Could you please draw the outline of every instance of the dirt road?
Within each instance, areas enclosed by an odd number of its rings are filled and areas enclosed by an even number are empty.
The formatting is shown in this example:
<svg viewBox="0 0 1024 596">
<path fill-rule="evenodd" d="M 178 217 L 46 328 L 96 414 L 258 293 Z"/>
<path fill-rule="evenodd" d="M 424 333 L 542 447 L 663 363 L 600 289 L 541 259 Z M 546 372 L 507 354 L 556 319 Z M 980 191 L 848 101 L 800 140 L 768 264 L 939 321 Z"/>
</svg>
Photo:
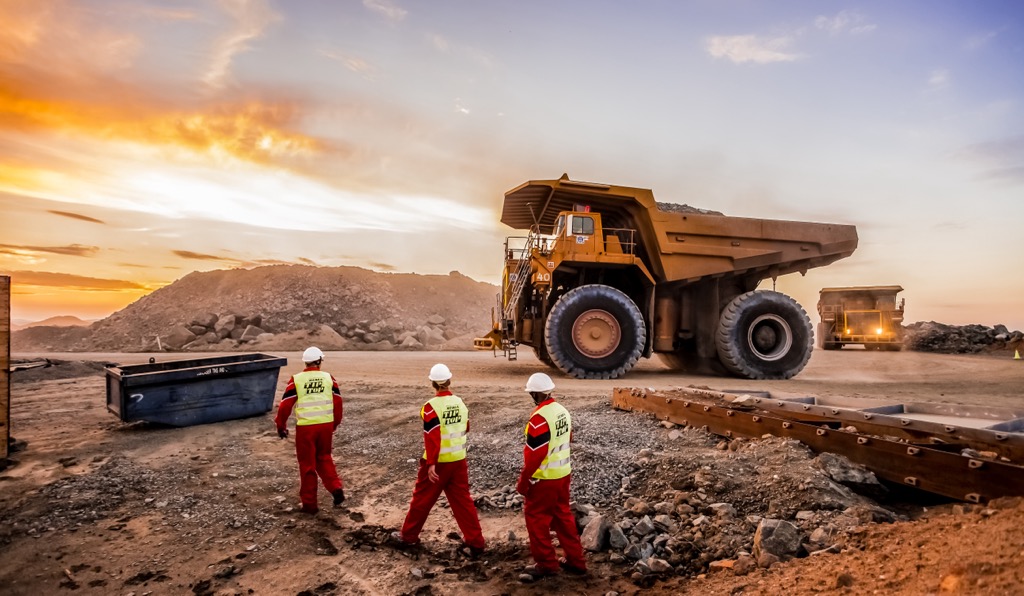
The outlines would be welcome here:
<svg viewBox="0 0 1024 596">
<path fill-rule="evenodd" d="M 321 512 L 313 518 L 296 512 L 297 480 L 293 441 L 277 439 L 271 415 L 181 429 L 123 423 L 106 411 L 103 373 L 60 379 L 56 367 L 12 375 L 12 434 L 29 445 L 0 476 L 0 580 L 5 594 L 71 593 L 120 594 L 292 594 L 633 593 L 639 589 L 604 554 L 597 555 L 587 578 L 559 578 L 531 586 L 516 583 L 517 571 L 530 561 L 521 509 L 482 507 L 481 520 L 492 551 L 480 562 L 460 558 L 449 532 L 456 529 L 449 510 L 438 507 L 423 532 L 427 550 L 416 559 L 379 543 L 385 531 L 397 527 L 404 517 L 422 444 L 417 409 L 430 395 L 426 374 L 432 364 L 442 360 L 454 371 L 453 387 L 471 410 L 470 465 L 473 494 L 502 495 L 513 484 L 521 458 L 521 430 L 532 405 L 522 387 L 530 373 L 547 369 L 528 354 L 513 363 L 474 352 L 397 353 L 329 352 L 324 366 L 340 380 L 345 400 L 345 420 L 335 439 L 335 456 L 349 496 L 346 509 L 330 509 L 329 496 L 321 492 Z M 554 376 L 563 402 L 581 421 L 581 462 L 574 474 L 574 494 L 599 507 L 615 503 L 623 474 L 636 469 L 639 450 L 685 450 L 665 439 L 667 431 L 645 416 L 611 411 L 608 406 L 613 386 L 664 388 L 694 385 L 723 390 L 762 390 L 792 394 L 997 405 L 1024 410 L 1024 362 L 1007 357 L 848 351 L 816 351 L 804 372 L 792 380 L 764 382 L 676 374 L 648 361 L 622 380 L 584 381 Z M 1020 580 L 1024 543 L 1017 528 L 1024 522 L 1024 507 L 954 519 L 943 504 L 943 516 L 865 529 L 863 549 L 818 561 L 798 560 L 744 577 L 679 578 L 656 584 L 647 591 L 725 593 L 746 589 L 763 593 L 804 593 L 849 585 L 841 574 L 857 576 L 854 592 L 922 593 L 955 576 L 966 593 L 1003 593 Z M 53 358 L 127 364 L 146 362 L 150 354 L 49 354 Z M 943 550 L 947 534 L 959 532 L 965 550 L 957 559 L 921 557 L 923 550 Z M 298 353 L 288 353 L 277 391 L 278 399 L 290 374 L 300 371 Z M 983 572 L 969 566 L 975 553 L 990 565 Z M 999 545 L 983 539 L 985 535 L 1002 537 Z M 916 543 L 899 542 L 917 532 Z"/>
</svg>

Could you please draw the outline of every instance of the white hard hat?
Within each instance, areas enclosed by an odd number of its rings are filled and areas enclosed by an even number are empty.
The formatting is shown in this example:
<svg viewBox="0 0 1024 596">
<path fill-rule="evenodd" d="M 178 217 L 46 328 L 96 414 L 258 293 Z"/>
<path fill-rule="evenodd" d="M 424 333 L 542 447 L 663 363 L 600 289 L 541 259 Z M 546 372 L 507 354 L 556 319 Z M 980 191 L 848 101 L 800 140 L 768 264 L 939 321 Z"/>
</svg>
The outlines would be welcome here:
<svg viewBox="0 0 1024 596">
<path fill-rule="evenodd" d="M 304 363 L 311 363 L 316 362 L 324 358 L 324 354 L 319 348 L 315 347 L 309 347 L 303 352 L 302 359 Z"/>
<path fill-rule="evenodd" d="M 428 379 L 435 382 L 443 382 L 452 378 L 452 374 L 448 367 L 444 364 L 438 363 L 431 368 Z"/>
<path fill-rule="evenodd" d="M 528 392 L 534 392 L 547 393 L 553 390 L 555 386 L 551 378 L 546 373 L 535 373 L 530 376 L 527 382 L 525 390 Z"/>
</svg>

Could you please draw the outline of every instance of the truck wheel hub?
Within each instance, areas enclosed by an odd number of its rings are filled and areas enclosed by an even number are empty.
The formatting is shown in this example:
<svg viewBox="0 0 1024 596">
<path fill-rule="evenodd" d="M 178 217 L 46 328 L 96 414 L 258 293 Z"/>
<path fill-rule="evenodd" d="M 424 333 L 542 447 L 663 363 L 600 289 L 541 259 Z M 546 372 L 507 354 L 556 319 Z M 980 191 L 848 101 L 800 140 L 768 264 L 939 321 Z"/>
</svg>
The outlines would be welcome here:
<svg viewBox="0 0 1024 596">
<path fill-rule="evenodd" d="M 604 310 L 594 309 L 582 313 L 575 321 L 572 331 L 572 337 L 576 349 L 586 356 L 593 358 L 602 358 L 612 354 L 619 345 L 621 337 L 621 329 L 617 319 L 611 314 Z"/>
<path fill-rule="evenodd" d="M 773 361 L 778 360 L 787 354 L 792 347 L 793 339 L 793 333 L 788 323 L 780 316 L 773 314 L 765 314 L 756 318 L 748 328 L 748 345 L 757 357 L 765 361 Z"/>
</svg>

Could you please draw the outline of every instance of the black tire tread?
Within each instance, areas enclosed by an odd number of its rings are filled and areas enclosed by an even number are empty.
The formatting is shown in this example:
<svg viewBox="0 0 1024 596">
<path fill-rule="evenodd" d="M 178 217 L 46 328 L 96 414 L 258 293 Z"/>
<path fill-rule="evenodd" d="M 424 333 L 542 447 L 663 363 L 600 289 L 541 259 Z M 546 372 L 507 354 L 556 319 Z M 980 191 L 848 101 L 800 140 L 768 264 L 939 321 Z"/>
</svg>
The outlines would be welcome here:
<svg viewBox="0 0 1024 596">
<path fill-rule="evenodd" d="M 552 364 L 564 373 L 580 379 L 615 379 L 623 375 L 634 367 L 642 354 L 646 339 L 646 327 L 641 312 L 629 296 L 614 287 L 597 284 L 589 284 L 572 289 L 561 297 L 552 308 L 547 318 L 544 334 L 546 348 Z M 565 312 L 580 302 L 590 300 L 609 301 L 625 310 L 629 320 L 620 320 L 619 324 L 623 329 L 623 339 L 627 335 L 624 330 L 631 325 L 636 333 L 636 343 L 621 360 L 610 369 L 604 370 L 590 370 L 583 367 L 568 354 L 560 343 L 558 336 L 559 328 L 564 325 L 572 325 L 573 321 L 564 320 Z"/>
<path fill-rule="evenodd" d="M 779 292 L 754 290 L 738 296 L 730 302 L 722 312 L 715 338 L 720 361 L 729 372 L 741 377 L 757 380 L 774 380 L 789 379 L 803 369 L 810 357 L 813 346 L 813 329 L 805 310 L 792 298 Z M 794 344 L 791 350 L 803 350 L 797 364 L 782 371 L 766 372 L 755 367 L 744 358 L 741 345 L 737 345 L 732 339 L 743 316 L 749 309 L 768 303 L 779 309 L 793 309 L 792 314 L 796 314 L 805 328 L 807 341 L 802 346 Z"/>
</svg>

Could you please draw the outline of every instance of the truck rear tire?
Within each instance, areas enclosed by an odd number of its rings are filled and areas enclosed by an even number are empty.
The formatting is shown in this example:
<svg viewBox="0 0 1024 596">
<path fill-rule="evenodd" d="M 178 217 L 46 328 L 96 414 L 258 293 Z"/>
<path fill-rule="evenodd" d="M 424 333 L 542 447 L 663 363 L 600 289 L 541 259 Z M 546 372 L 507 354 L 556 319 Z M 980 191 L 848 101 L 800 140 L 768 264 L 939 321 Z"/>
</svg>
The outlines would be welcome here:
<svg viewBox="0 0 1024 596">
<path fill-rule="evenodd" d="M 813 329 L 805 311 L 796 301 L 784 294 L 772 291 L 751 291 L 736 297 L 723 310 L 716 335 L 716 345 L 719 358 L 727 370 L 736 375 L 750 379 L 788 379 L 800 372 L 809 360 L 813 344 Z"/>
<path fill-rule="evenodd" d="M 610 286 L 593 284 L 581 286 L 566 293 L 553 306 L 547 318 L 544 335 L 547 353 L 555 367 L 567 374 L 581 379 L 612 379 L 620 377 L 634 367 L 642 353 L 646 340 L 646 327 L 640 310 L 626 294 Z"/>
</svg>

